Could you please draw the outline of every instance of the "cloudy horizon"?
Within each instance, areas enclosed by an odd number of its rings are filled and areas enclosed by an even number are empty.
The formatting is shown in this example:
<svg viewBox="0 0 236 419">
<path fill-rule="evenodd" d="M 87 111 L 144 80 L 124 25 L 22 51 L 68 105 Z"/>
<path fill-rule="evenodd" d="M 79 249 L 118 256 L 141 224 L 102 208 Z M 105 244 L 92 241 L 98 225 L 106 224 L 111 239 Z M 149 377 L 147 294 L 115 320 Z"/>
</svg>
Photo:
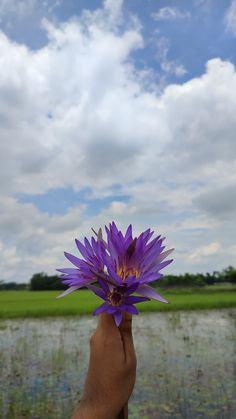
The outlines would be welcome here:
<svg viewBox="0 0 236 419">
<path fill-rule="evenodd" d="M 195 0 L 191 3 L 159 0 L 137 1 L 108 0 L 102 1 L 47 0 L 39 3 L 35 0 L 0 0 L 0 132 L 1 174 L 0 215 L 1 280 L 27 282 L 35 272 L 55 273 L 55 268 L 68 266 L 63 254 L 64 250 L 76 253 L 74 239 L 91 236 L 91 227 L 97 229 L 114 220 L 123 230 L 132 222 L 136 234 L 149 227 L 166 237 L 166 246 L 175 248 L 173 264 L 166 269 L 166 273 L 202 272 L 220 270 L 235 263 L 236 249 L 236 229 L 235 225 L 236 203 L 236 74 L 235 70 L 236 0 L 224 0 L 215 6 L 211 0 Z"/>
</svg>

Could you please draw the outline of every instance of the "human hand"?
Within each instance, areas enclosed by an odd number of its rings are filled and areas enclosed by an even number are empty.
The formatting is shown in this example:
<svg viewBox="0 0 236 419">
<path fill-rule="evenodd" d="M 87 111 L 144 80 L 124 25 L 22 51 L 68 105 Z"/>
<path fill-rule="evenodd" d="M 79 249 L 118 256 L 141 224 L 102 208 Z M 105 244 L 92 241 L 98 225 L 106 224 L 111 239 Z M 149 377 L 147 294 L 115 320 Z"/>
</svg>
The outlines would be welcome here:
<svg viewBox="0 0 236 419">
<path fill-rule="evenodd" d="M 90 358 L 88 371 L 85 383 L 84 391 L 81 403 L 78 409 L 74 414 L 73 419 L 117 419 L 120 412 L 127 402 L 132 392 L 135 383 L 136 367 L 136 358 L 133 341 L 131 324 L 132 316 L 128 313 L 124 313 L 123 319 L 120 328 L 117 327 L 112 316 L 106 313 L 102 313 L 99 317 L 98 325 L 90 341 Z"/>
</svg>

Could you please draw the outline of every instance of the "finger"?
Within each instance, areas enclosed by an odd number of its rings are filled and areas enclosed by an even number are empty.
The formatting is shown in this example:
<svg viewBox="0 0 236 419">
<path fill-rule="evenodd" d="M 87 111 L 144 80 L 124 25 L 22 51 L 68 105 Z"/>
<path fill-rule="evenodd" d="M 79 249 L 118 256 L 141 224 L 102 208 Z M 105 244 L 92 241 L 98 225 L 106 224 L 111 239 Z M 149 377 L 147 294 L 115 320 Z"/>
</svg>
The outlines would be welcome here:
<svg viewBox="0 0 236 419">
<path fill-rule="evenodd" d="M 99 315 L 98 326 L 98 328 L 107 329 L 112 329 L 116 328 L 115 322 L 113 316 L 105 312 L 104 312 Z"/>
<path fill-rule="evenodd" d="M 129 312 L 124 312 L 122 322 L 119 328 L 122 338 L 126 359 L 128 360 L 132 359 L 135 355 L 133 339 L 132 334 L 132 316 Z"/>
<path fill-rule="evenodd" d="M 114 336 L 114 332 L 117 333 L 117 328 L 115 324 L 114 320 L 112 316 L 105 312 L 102 312 L 99 316 L 96 330 L 95 331 L 92 335 L 90 339 L 91 349 L 94 349 L 103 344 L 104 338 L 104 336 Z"/>
<path fill-rule="evenodd" d="M 129 313 L 125 311 L 124 313 L 123 311 L 123 315 L 121 324 L 119 328 L 122 333 L 131 334 L 132 336 L 132 315 Z"/>
</svg>

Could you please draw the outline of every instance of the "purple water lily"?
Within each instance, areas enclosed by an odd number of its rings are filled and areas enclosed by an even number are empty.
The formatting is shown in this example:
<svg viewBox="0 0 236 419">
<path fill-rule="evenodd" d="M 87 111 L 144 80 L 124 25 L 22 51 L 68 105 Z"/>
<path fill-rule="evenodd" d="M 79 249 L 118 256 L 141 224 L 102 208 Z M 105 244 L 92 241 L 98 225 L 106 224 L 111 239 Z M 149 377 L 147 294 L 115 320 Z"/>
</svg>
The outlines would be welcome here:
<svg viewBox="0 0 236 419">
<path fill-rule="evenodd" d="M 84 246 L 80 241 L 76 239 L 75 240 L 76 245 L 83 258 L 83 259 L 77 257 L 69 253 L 65 252 L 64 253 L 66 257 L 76 268 L 69 268 L 58 269 L 56 270 L 63 274 L 61 278 L 63 284 L 64 283 L 70 287 L 58 297 L 63 297 L 76 290 L 82 287 L 85 287 L 90 284 L 97 281 L 97 274 L 98 272 L 102 273 L 104 270 L 104 265 L 103 260 L 101 255 L 105 248 L 105 244 L 102 239 L 102 233 L 101 228 L 97 234 L 97 240 L 95 240 L 93 236 L 90 243 L 86 237 L 84 240 Z"/>
<path fill-rule="evenodd" d="M 101 289 L 93 285 L 89 285 L 88 288 L 105 301 L 102 305 L 101 305 L 94 311 L 93 315 L 97 315 L 105 311 L 108 313 L 113 315 L 117 326 L 119 326 L 122 320 L 122 312 L 125 311 L 135 315 L 139 313 L 137 309 L 134 304 L 149 300 L 148 298 L 130 295 L 138 290 L 137 289 L 140 283 L 136 282 L 131 285 L 124 284 L 119 286 L 115 286 L 102 280 L 98 280 Z"/>
<path fill-rule="evenodd" d="M 172 259 L 164 260 L 174 249 L 164 251 L 165 247 L 163 244 L 164 239 L 160 235 L 150 241 L 154 233 L 149 229 L 142 233 L 137 237 L 133 238 L 131 224 L 127 229 L 125 234 L 118 230 L 116 225 L 113 221 L 108 227 L 105 227 L 106 231 L 107 239 L 103 240 L 101 228 L 98 233 L 95 233 L 96 239 L 92 237 L 90 242 L 86 237 L 83 244 L 76 238 L 76 245 L 83 258 L 82 259 L 65 252 L 66 257 L 76 268 L 68 268 L 58 269 L 63 275 L 61 279 L 63 283 L 70 287 L 60 297 L 64 296 L 82 287 L 86 287 L 91 290 L 105 301 L 95 312 L 95 315 L 103 311 L 107 311 L 114 316 L 117 325 L 120 323 L 121 315 L 122 311 L 127 311 L 133 314 L 139 313 L 133 304 L 151 299 L 155 299 L 165 303 L 169 303 L 148 284 L 159 279 L 163 276 L 160 272 L 163 268 L 172 262 Z M 130 295 L 134 293 L 141 295 L 141 297 Z M 92 285 L 95 281 L 98 286 Z"/>
<path fill-rule="evenodd" d="M 171 263 L 174 259 L 164 260 L 174 249 L 170 249 L 164 252 L 165 246 L 163 246 L 164 239 L 160 235 L 151 241 L 150 240 L 154 233 L 149 229 L 139 235 L 137 239 L 132 237 L 132 224 L 128 227 L 124 236 L 117 228 L 114 222 L 109 225 L 109 228 L 105 227 L 107 235 L 107 242 L 106 251 L 103 255 L 103 261 L 109 275 L 117 284 L 121 284 L 126 283 L 130 284 L 138 281 L 139 285 L 136 292 L 148 298 L 158 300 L 167 303 L 167 301 L 152 289 L 148 284 L 159 279 L 163 276 L 160 272 L 164 267 Z"/>
</svg>

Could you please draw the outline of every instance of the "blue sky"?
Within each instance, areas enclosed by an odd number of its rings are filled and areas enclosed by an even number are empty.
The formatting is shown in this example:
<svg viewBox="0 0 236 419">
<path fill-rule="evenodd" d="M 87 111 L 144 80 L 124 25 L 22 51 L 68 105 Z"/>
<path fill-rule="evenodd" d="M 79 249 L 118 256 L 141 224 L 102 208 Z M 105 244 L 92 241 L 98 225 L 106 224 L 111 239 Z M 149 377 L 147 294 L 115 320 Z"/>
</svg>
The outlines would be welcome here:
<svg viewBox="0 0 236 419">
<path fill-rule="evenodd" d="M 176 248 L 175 263 L 169 268 L 169 272 L 202 271 L 221 269 L 230 264 L 235 264 L 236 156 L 235 142 L 236 82 L 235 66 L 236 0 L 196 0 L 190 1 L 145 0 L 107 0 L 103 1 L 47 0 L 40 2 L 36 0 L 0 0 L 0 141 L 1 155 L 0 246 L 3 257 L 1 269 L 2 279 L 25 281 L 36 271 L 54 272 L 54 268 L 63 264 L 63 250 L 74 251 L 73 238 L 89 235 L 91 226 L 97 228 L 114 219 L 122 229 L 132 222 L 137 233 L 150 226 L 167 237 L 167 246 Z"/>
<path fill-rule="evenodd" d="M 40 211 L 45 212 L 52 216 L 56 214 L 66 214 L 69 208 L 73 208 L 75 206 L 79 204 L 84 206 L 85 211 L 87 215 L 91 216 L 99 214 L 102 210 L 110 205 L 113 201 L 120 202 L 128 202 L 128 196 L 119 193 L 119 185 L 115 185 L 113 189 L 116 194 L 107 196 L 103 196 L 95 198 L 93 197 L 92 190 L 89 188 L 81 189 L 79 192 L 70 187 L 64 188 L 51 189 L 45 193 L 41 194 L 21 194 L 17 197 L 19 202 L 24 203 L 30 203 L 37 207 Z"/>
<path fill-rule="evenodd" d="M 181 1 L 128 0 L 123 2 L 123 12 L 128 21 L 135 16 L 142 26 L 142 32 L 145 42 L 145 47 L 133 53 L 135 65 L 141 68 L 151 68 L 156 72 L 161 72 L 160 63 L 156 45 L 163 37 L 168 45 L 168 59 L 178 62 L 184 66 L 187 72 L 179 78 L 174 74 L 168 74 L 167 82 L 182 82 L 202 74 L 207 60 L 218 56 L 224 59 L 229 59 L 234 62 L 236 57 L 235 44 L 235 39 L 232 35 L 232 30 L 228 30 L 225 20 L 225 16 L 230 8 L 231 0 L 219 0 L 216 5 L 213 0 L 196 0 L 191 2 L 187 0 Z M 27 0 L 29 4 L 28 13 L 20 12 L 20 6 L 14 6 L 12 1 L 2 0 L 3 17 L 1 19 L 1 29 L 13 40 L 24 43 L 31 48 L 37 49 L 47 44 L 47 37 L 45 31 L 41 28 L 42 19 L 46 18 L 56 22 L 65 22 L 79 15 L 86 9 L 93 11 L 102 7 L 102 1 L 94 0 L 78 0 L 57 1 L 51 0 L 40 2 Z M 20 0 L 19 4 L 24 4 L 27 11 L 27 1 Z M 121 27 L 125 27 L 126 22 L 122 22 Z"/>
</svg>

